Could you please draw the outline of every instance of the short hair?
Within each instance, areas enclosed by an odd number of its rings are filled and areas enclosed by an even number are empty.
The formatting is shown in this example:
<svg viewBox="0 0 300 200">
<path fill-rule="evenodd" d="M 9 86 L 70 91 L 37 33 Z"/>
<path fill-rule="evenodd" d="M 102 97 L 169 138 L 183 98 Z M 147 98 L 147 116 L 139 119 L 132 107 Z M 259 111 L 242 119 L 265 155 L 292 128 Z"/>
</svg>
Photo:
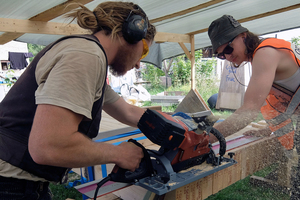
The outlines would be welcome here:
<svg viewBox="0 0 300 200">
<path fill-rule="evenodd" d="M 99 4 L 93 11 L 90 10 L 82 4 L 78 4 L 80 8 L 79 8 L 74 11 L 70 13 L 66 14 L 66 17 L 73 18 L 71 22 L 76 19 L 79 26 L 84 29 L 89 30 L 93 34 L 99 31 L 104 30 L 106 35 L 111 35 L 112 38 L 119 38 L 122 33 L 122 28 L 123 24 L 131 12 L 135 14 L 140 15 L 145 18 L 148 18 L 142 10 L 138 9 L 140 7 L 135 4 L 131 2 L 111 1 L 107 1 L 109 2 L 104 2 Z M 147 33 L 145 39 L 153 41 L 156 33 L 156 29 L 154 25 L 151 24 L 148 19 L 148 26 Z"/>
</svg>

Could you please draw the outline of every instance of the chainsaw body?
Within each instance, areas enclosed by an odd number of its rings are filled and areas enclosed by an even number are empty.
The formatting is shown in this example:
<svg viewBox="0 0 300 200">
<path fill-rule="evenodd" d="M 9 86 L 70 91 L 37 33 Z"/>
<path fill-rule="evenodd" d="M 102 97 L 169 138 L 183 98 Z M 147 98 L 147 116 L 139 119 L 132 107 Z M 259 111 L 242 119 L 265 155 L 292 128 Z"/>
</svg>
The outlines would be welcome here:
<svg viewBox="0 0 300 200">
<path fill-rule="evenodd" d="M 207 116 L 207 112 L 202 113 L 196 117 L 196 120 L 190 116 L 184 113 L 177 113 L 171 116 L 162 112 L 148 109 L 141 118 L 138 124 L 139 129 L 144 133 L 146 137 L 154 143 L 160 146 L 159 151 L 151 150 L 147 150 L 151 157 L 154 173 L 165 183 L 172 179 L 172 175 L 177 172 L 181 171 L 202 163 L 206 161 L 215 165 L 221 164 L 222 159 L 216 159 L 214 152 L 211 148 L 211 144 L 209 142 L 209 132 L 206 131 L 212 128 L 209 123 L 205 121 Z M 223 153 L 222 157 L 226 150 L 226 143 L 224 138 L 221 144 L 221 148 Z"/>
<path fill-rule="evenodd" d="M 133 140 L 129 140 L 142 148 L 144 153 L 144 157 L 140 163 L 140 167 L 133 172 L 115 166 L 111 174 L 98 183 L 94 199 L 95 199 L 98 193 L 98 189 L 107 181 L 119 182 L 138 185 L 155 193 L 161 195 L 183 186 L 218 171 L 228 167 L 236 163 L 232 158 L 233 153 L 230 158 L 222 158 L 226 151 L 226 142 L 222 134 L 212 127 L 214 121 L 209 117 L 210 111 L 198 112 L 200 113 L 187 114 L 179 112 L 171 116 L 162 112 L 153 110 L 147 109 L 139 121 L 138 127 L 150 141 L 160 146 L 159 150 L 146 149 L 140 144 Z M 213 134 L 220 142 L 219 157 L 216 156 L 209 141 L 209 134 Z M 210 170 L 194 169 L 184 170 L 203 163 L 205 161 L 214 167 Z"/>
</svg>

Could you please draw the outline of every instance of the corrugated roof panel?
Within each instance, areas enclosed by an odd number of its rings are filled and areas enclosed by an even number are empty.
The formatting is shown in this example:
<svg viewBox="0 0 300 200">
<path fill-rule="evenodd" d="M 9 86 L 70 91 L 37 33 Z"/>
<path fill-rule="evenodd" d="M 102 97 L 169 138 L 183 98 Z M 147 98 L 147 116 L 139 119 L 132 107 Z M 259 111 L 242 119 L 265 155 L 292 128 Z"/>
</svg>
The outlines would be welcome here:
<svg viewBox="0 0 300 200">
<path fill-rule="evenodd" d="M 62 3 L 66 2 L 68 0 L 0 0 L 0 16 L 1 18 L 22 19 L 28 19 L 38 14 L 55 6 Z"/>
<path fill-rule="evenodd" d="M 241 24 L 251 31 L 258 34 L 264 34 L 292 28 L 299 27 L 300 11 L 300 4 L 299 0 L 234 0 L 143 0 L 131 0 L 135 3 L 139 4 L 147 13 L 150 20 L 158 19 L 165 16 L 165 20 L 154 22 L 158 32 L 177 33 L 183 34 L 196 32 L 195 39 L 195 48 L 197 49 L 209 46 L 211 45 L 206 31 L 211 22 L 225 14 L 229 14 L 238 20 L 245 19 L 251 20 Z M 42 12 L 67 1 L 65 0 L 0 0 L 0 18 L 24 19 L 28 19 Z M 25 34 L 17 39 L 20 41 L 46 45 L 62 36 L 53 35 L 29 34 Z M 174 55 L 183 54 L 183 51 L 177 43 L 166 42 L 159 45 L 160 51 L 164 58 L 172 57 Z M 193 9 L 201 4 L 203 8 L 174 17 L 170 18 L 169 15 Z M 92 10 L 100 3 L 107 0 L 95 0 L 85 5 Z M 58 17 L 50 21 L 64 23 L 70 22 L 63 17 Z M 213 3 L 207 7 L 202 5 L 206 3 Z M 0 35 L 3 33 L 0 25 Z M 187 48 L 190 48 L 189 44 L 186 44 Z"/>
</svg>

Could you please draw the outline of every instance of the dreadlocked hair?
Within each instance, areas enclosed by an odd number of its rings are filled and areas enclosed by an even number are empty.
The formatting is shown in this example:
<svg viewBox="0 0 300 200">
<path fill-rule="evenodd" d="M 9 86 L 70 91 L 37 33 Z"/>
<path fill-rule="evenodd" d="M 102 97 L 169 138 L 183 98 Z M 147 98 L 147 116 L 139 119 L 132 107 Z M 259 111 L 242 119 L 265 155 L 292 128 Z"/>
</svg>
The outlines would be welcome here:
<svg viewBox="0 0 300 200">
<path fill-rule="evenodd" d="M 88 8 L 81 4 L 77 4 L 79 8 L 70 13 L 65 15 L 66 18 L 72 18 L 72 21 L 70 23 L 76 19 L 78 24 L 81 28 L 85 29 L 94 34 L 99 31 L 104 31 L 106 35 L 111 35 L 111 39 L 119 38 L 122 34 L 122 28 L 123 24 L 127 18 L 131 11 L 135 14 L 140 15 L 146 19 L 145 13 L 138 9 L 138 6 L 131 2 L 122 2 L 108 1 L 99 4 L 93 11 L 89 10 Z M 148 21 L 148 28 L 147 32 L 146 39 L 153 41 L 156 33 L 155 27 Z"/>
</svg>

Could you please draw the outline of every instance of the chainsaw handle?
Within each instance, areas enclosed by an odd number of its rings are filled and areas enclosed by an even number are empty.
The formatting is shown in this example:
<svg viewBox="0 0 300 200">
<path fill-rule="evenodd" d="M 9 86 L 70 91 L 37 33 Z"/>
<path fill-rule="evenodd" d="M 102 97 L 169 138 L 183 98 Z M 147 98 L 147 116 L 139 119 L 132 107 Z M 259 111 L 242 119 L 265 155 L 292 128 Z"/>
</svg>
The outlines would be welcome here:
<svg viewBox="0 0 300 200">
<path fill-rule="evenodd" d="M 138 169 L 137 169 L 133 172 L 115 165 L 112 171 L 108 176 L 109 176 L 111 181 L 118 182 L 127 183 L 131 183 L 135 181 L 151 175 L 154 171 L 153 172 L 152 162 L 149 154 L 147 150 L 144 146 L 133 139 L 129 139 L 128 142 L 132 142 L 143 150 L 144 156 L 141 161 Z"/>
<path fill-rule="evenodd" d="M 207 130 L 208 133 L 212 133 L 218 140 L 220 144 L 219 153 L 219 154 L 222 158 L 223 156 L 226 152 L 226 141 L 223 135 L 216 129 L 212 127 L 209 127 Z"/>
</svg>

